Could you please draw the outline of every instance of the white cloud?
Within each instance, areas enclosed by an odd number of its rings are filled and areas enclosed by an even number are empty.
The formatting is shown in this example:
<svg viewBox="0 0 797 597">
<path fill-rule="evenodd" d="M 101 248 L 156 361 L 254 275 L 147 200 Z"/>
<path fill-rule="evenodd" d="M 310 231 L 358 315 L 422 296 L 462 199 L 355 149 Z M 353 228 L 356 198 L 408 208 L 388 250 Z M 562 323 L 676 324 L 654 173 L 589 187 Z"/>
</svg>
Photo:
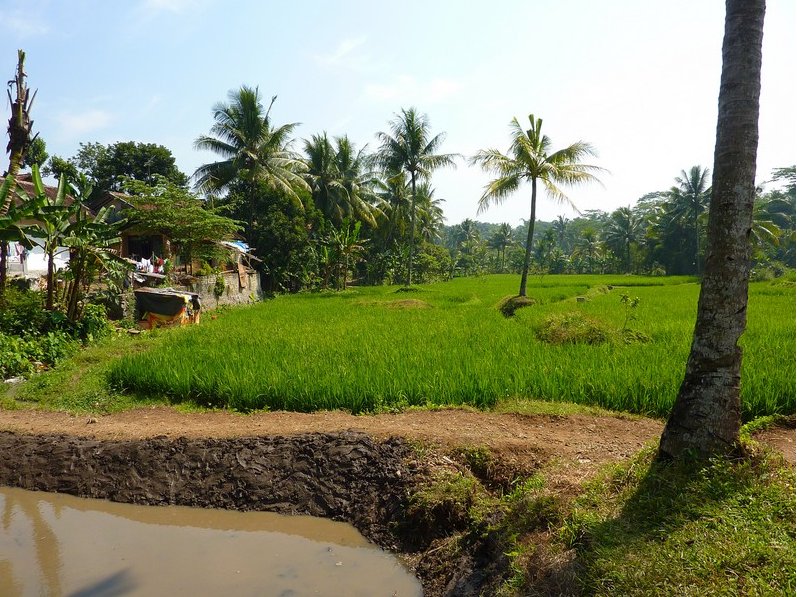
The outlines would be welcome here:
<svg viewBox="0 0 797 597">
<path fill-rule="evenodd" d="M 49 31 L 49 26 L 42 21 L 42 19 L 35 15 L 28 15 L 24 16 L 19 12 L 11 13 L 0 11 L 0 21 L 4 24 L 5 28 L 20 37 L 25 38 L 46 35 Z"/>
<path fill-rule="evenodd" d="M 202 0 L 144 0 L 142 7 L 143 7 L 145 11 L 152 13 L 169 12 L 176 14 L 181 14 L 186 12 L 190 9 L 196 8 L 200 4 L 202 3 Z"/>
<path fill-rule="evenodd" d="M 103 128 L 112 122 L 112 116 L 109 112 L 97 109 L 93 109 L 82 113 L 61 113 L 58 117 L 58 123 L 61 129 L 61 134 L 68 137 L 78 137 Z"/>
<path fill-rule="evenodd" d="M 351 65 L 352 61 L 352 55 L 354 51 L 365 43 L 366 37 L 359 37 L 357 38 L 349 38 L 342 40 L 332 52 L 324 54 L 317 54 L 313 57 L 321 64 L 329 66 Z"/>
<path fill-rule="evenodd" d="M 415 77 L 408 75 L 398 75 L 392 82 L 377 84 L 367 84 L 363 92 L 368 99 L 381 101 L 418 103 L 422 102 L 423 104 L 436 103 L 446 100 L 458 94 L 463 87 L 462 83 L 456 80 L 447 78 L 440 78 L 425 82 L 418 81 Z"/>
</svg>

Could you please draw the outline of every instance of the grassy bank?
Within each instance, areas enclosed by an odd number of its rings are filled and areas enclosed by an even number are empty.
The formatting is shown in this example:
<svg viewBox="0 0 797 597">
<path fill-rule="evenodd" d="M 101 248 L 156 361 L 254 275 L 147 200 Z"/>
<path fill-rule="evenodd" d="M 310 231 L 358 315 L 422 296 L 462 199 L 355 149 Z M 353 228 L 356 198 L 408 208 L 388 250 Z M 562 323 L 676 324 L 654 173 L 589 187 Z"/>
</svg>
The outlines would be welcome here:
<svg viewBox="0 0 797 597">
<path fill-rule="evenodd" d="M 601 596 L 626 595 L 793 595 L 795 590 L 795 474 L 781 456 L 746 439 L 747 456 L 731 461 L 656 463 L 654 447 L 649 447 L 627 460 L 608 467 L 584 486 L 568 492 L 548 484 L 548 469 L 499 490 L 482 475 L 490 469 L 490 453 L 474 449 L 452 456 L 463 464 L 460 472 L 443 471 L 431 479 L 412 496 L 407 516 L 434 538 L 427 546 L 427 554 L 443 553 L 432 565 L 456 562 L 468 551 L 481 554 L 490 576 L 487 593 L 507 596 L 573 594 Z"/>
<path fill-rule="evenodd" d="M 117 389 L 208 406 L 224 406 L 242 410 L 264 408 L 306 411 L 341 408 L 357 412 L 402 408 L 411 405 L 467 404 L 488 408 L 501 400 L 534 399 L 583 403 L 611 409 L 662 416 L 668 413 L 682 377 L 694 321 L 698 287 L 691 279 L 618 276 L 547 276 L 533 280 L 528 293 L 537 303 L 506 319 L 496 309 L 502 298 L 515 293 L 516 276 L 490 276 L 419 287 L 412 293 L 386 287 L 352 289 L 343 293 L 282 296 L 252 308 L 231 310 L 198 327 L 170 332 L 156 348 L 123 357 L 109 367 L 109 379 Z M 793 284 L 755 283 L 751 285 L 748 330 L 742 340 L 745 351 L 742 392 L 745 418 L 795 410 L 795 305 Z M 551 344 L 540 339 L 539 330 L 558 316 L 574 316 L 600 329 L 596 343 Z M 631 311 L 620 301 L 623 294 L 639 298 L 639 305 Z M 622 334 L 624 328 L 634 330 L 634 335 Z"/>
</svg>

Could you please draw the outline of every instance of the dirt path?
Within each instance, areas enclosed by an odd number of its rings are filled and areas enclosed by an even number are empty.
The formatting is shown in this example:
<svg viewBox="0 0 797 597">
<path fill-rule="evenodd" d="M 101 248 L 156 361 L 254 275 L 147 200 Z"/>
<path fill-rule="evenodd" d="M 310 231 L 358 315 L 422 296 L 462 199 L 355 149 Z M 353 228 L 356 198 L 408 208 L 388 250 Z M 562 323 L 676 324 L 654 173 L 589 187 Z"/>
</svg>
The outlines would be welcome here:
<svg viewBox="0 0 797 597">
<path fill-rule="evenodd" d="M 260 413 L 244 415 L 227 412 L 185 413 L 162 407 L 128 411 L 94 418 L 73 416 L 65 413 L 26 410 L 10 411 L 0 410 L 0 430 L 29 434 L 63 434 L 101 440 L 133 440 L 164 436 L 170 438 L 229 438 L 259 436 L 286 436 L 317 432 L 328 433 L 348 430 L 361 431 L 377 439 L 399 436 L 406 439 L 431 443 L 446 449 L 471 446 L 486 446 L 508 466 L 516 470 L 532 470 L 549 463 L 556 463 L 558 481 L 578 483 L 604 463 L 625 458 L 641 448 L 645 443 L 655 440 L 661 432 L 662 424 L 658 420 L 574 415 L 566 417 L 473 412 L 457 409 L 360 416 L 339 412 L 329 412 L 308 414 L 284 412 Z"/>
</svg>

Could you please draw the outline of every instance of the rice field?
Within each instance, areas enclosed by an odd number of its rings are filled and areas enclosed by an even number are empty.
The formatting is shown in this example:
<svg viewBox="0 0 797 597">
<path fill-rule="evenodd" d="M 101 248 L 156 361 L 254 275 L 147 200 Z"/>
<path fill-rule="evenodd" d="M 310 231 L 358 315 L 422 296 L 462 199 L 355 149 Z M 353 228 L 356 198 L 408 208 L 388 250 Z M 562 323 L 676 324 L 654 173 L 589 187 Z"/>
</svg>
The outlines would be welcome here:
<svg viewBox="0 0 797 597">
<path fill-rule="evenodd" d="M 362 287 L 340 293 L 282 296 L 254 306 L 225 311 L 214 322 L 206 316 L 201 325 L 167 332 L 151 351 L 121 358 L 112 365 L 108 380 L 116 388 L 135 393 L 166 396 L 173 401 L 244 410 L 260 409 L 308 411 L 338 408 L 360 412 L 399 409 L 414 405 L 471 405 L 485 409 L 504 399 L 537 399 L 598 405 L 613 410 L 663 416 L 670 410 L 683 374 L 690 344 L 699 288 L 692 278 L 613 276 L 550 276 L 530 278 L 528 294 L 537 304 L 518 311 L 513 319 L 502 317 L 497 308 L 502 298 L 516 294 L 518 276 L 496 275 L 422 286 L 413 292 L 397 292 L 397 287 Z M 742 399 L 744 419 L 766 414 L 795 412 L 795 292 L 794 281 L 751 283 L 747 331 L 743 337 Z M 551 315 L 577 312 L 619 331 L 627 318 L 621 295 L 640 298 L 632 320 L 625 325 L 649 337 L 649 342 L 550 345 L 537 339 L 536 331 Z"/>
</svg>

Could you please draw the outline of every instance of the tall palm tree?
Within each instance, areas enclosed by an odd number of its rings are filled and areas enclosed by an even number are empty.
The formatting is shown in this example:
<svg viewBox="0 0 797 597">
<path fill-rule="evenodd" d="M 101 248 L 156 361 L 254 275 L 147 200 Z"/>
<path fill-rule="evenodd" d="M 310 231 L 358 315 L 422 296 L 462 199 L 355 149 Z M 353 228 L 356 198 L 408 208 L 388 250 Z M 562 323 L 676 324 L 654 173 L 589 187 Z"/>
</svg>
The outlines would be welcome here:
<svg viewBox="0 0 797 597">
<path fill-rule="evenodd" d="M 726 0 L 726 11 L 711 199 L 709 214 L 707 259 L 699 297 L 696 322 L 684 379 L 660 441 L 659 456 L 665 458 L 677 458 L 689 455 L 701 456 L 726 455 L 735 451 L 739 443 L 741 416 L 740 391 L 742 355 L 738 342 L 746 326 L 751 244 L 748 236 L 751 225 L 754 201 L 765 0 Z"/>
<path fill-rule="evenodd" d="M 608 247 L 619 257 L 623 259 L 624 272 L 631 272 L 631 246 L 638 243 L 643 233 L 643 221 L 628 206 L 616 210 L 612 213 L 606 227 L 604 229 L 604 239 Z"/>
<path fill-rule="evenodd" d="M 530 218 L 528 222 L 525 257 L 522 271 L 519 295 L 526 296 L 528 273 L 531 257 L 537 197 L 537 182 L 541 182 L 550 196 L 557 202 L 573 205 L 569 199 L 557 185 L 576 185 L 598 180 L 593 173 L 604 170 L 596 166 L 580 163 L 584 157 L 596 155 L 594 149 L 587 143 L 579 141 L 563 149 L 551 153 L 551 140 L 541 133 L 542 120 L 531 114 L 529 118 L 531 127 L 525 131 L 514 117 L 510 124 L 512 140 L 508 156 L 495 149 L 482 150 L 470 159 L 471 164 L 479 165 L 486 171 L 497 174 L 497 178 L 489 183 L 479 201 L 479 214 L 487 209 L 491 203 L 501 203 L 518 189 L 523 182 L 530 182 L 532 187 Z"/>
<path fill-rule="evenodd" d="M 25 154 L 32 141 L 31 136 L 33 122 L 30 117 L 30 109 L 36 94 L 30 94 L 25 81 L 26 75 L 24 71 L 25 52 L 18 49 L 18 61 L 15 78 L 9 82 L 9 87 L 16 86 L 16 96 L 11 106 L 11 116 L 8 123 L 9 142 L 6 149 L 10 156 L 8 169 L 4 176 L 7 190 L 0 201 L 0 232 L 3 236 L 0 240 L 0 303 L 4 303 L 7 273 L 8 246 L 7 241 L 14 239 L 14 232 L 11 228 L 16 224 L 8 216 L 14 202 L 13 197 L 12 186 L 25 158 Z M 9 101 L 11 101 L 11 96 L 9 91 Z"/>
<path fill-rule="evenodd" d="M 676 185 L 669 190 L 668 217 L 671 221 L 687 221 L 692 230 L 693 252 L 695 271 L 699 276 L 700 272 L 699 250 L 700 246 L 700 228 L 699 221 L 700 217 L 707 209 L 711 191 L 709 184 L 709 169 L 697 165 L 690 168 L 688 172 L 682 170 L 681 175 L 675 178 Z"/>
<path fill-rule="evenodd" d="M 507 247 L 513 245 L 513 229 L 509 223 L 502 223 L 495 230 L 491 238 L 491 245 L 499 251 L 501 256 L 500 265 L 500 271 L 503 272 L 505 265 L 505 252 Z"/>
<path fill-rule="evenodd" d="M 567 236 L 569 220 L 561 214 L 552 222 L 552 226 L 556 234 L 559 248 L 565 252 L 568 248 L 565 243 Z"/>
<path fill-rule="evenodd" d="M 437 152 L 445 137 L 443 133 L 431 136 L 429 118 L 425 115 L 418 114 L 415 108 L 403 109 L 390 124 L 390 133 L 382 132 L 377 133 L 380 145 L 376 155 L 376 163 L 392 177 L 403 171 L 409 174 L 411 187 L 410 228 L 410 238 L 407 268 L 407 286 L 412 285 L 412 270 L 415 236 L 417 185 L 420 180 L 428 180 L 435 169 L 446 166 L 455 166 L 454 159 L 456 154 L 438 154 Z"/>
<path fill-rule="evenodd" d="M 444 224 L 443 210 L 441 205 L 445 200 L 441 198 L 434 198 L 435 190 L 427 181 L 417 185 L 416 194 L 416 201 L 417 233 L 420 238 L 427 242 L 434 242 L 440 239 L 440 235 Z"/>
<path fill-rule="evenodd" d="M 198 150 L 208 150 L 221 156 L 223 160 L 199 166 L 193 175 L 198 189 L 203 192 L 215 192 L 228 190 L 235 181 L 242 180 L 247 183 L 249 198 L 249 222 L 248 233 L 252 234 L 257 188 L 257 183 L 263 183 L 272 191 L 283 194 L 301 207 L 302 203 L 297 191 L 309 189 L 302 176 L 306 167 L 302 159 L 290 150 L 291 135 L 298 123 L 285 124 L 278 127 L 273 125 L 270 115 L 276 96 L 272 98 L 267 110 L 263 106 L 258 88 L 243 86 L 228 93 L 229 103 L 218 103 L 213 108 L 214 122 L 209 135 L 202 135 L 195 140 L 194 147 Z"/>
<path fill-rule="evenodd" d="M 398 175 L 376 181 L 376 192 L 381 209 L 377 215 L 378 221 L 375 233 L 381 240 L 380 244 L 384 250 L 390 249 L 396 240 L 405 237 L 411 202 L 410 189 L 406 178 L 406 174 L 402 172 Z"/>
</svg>

